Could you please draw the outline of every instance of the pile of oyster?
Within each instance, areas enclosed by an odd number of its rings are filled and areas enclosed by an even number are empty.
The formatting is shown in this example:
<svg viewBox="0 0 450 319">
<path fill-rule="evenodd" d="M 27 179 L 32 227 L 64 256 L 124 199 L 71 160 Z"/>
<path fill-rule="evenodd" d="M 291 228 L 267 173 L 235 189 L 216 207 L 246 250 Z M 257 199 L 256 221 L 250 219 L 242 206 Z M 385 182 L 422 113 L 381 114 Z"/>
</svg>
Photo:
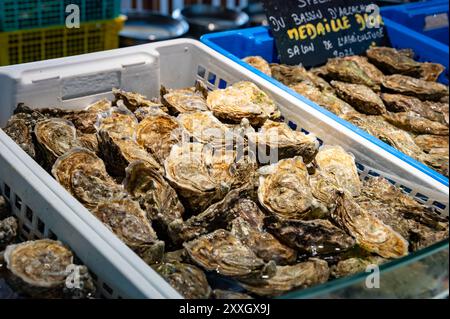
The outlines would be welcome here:
<svg viewBox="0 0 450 319">
<path fill-rule="evenodd" d="M 11 211 L 5 199 L 0 195 L 0 299 L 8 298 L 44 298 L 59 299 L 63 298 L 74 299 L 90 299 L 95 296 L 96 290 L 93 280 L 86 266 L 74 264 L 74 254 L 60 242 L 48 239 L 20 242 L 18 235 L 19 224 L 17 219 L 11 215 Z"/>
<path fill-rule="evenodd" d="M 307 98 L 413 158 L 446 176 L 449 176 L 449 87 L 436 82 L 440 75 L 445 71 L 445 67 L 439 64 L 418 62 L 414 60 L 415 53 L 411 50 L 398 50 L 386 47 L 373 47 L 368 50 L 365 56 L 353 56 L 330 59 L 326 65 L 307 71 L 304 67 L 273 64 L 271 65 L 260 57 L 250 57 L 243 60 L 281 82 Z"/>
<path fill-rule="evenodd" d="M 136 93 L 113 90 L 114 101 L 102 100 L 80 112 L 51 109 L 33 110 L 20 104 L 5 130 L 24 150 L 53 175 L 56 180 L 117 236 L 186 298 L 247 298 L 280 296 L 290 291 L 314 286 L 335 278 L 363 271 L 368 264 L 380 264 L 448 238 L 448 222 L 430 208 L 423 206 L 380 177 L 361 183 L 353 156 L 339 146 L 322 146 L 314 135 L 295 131 L 280 120 L 281 114 L 274 100 L 253 83 L 239 82 L 225 89 L 209 92 L 199 82 L 195 87 L 172 90 L 162 87 L 160 99 L 153 100 Z"/>
</svg>

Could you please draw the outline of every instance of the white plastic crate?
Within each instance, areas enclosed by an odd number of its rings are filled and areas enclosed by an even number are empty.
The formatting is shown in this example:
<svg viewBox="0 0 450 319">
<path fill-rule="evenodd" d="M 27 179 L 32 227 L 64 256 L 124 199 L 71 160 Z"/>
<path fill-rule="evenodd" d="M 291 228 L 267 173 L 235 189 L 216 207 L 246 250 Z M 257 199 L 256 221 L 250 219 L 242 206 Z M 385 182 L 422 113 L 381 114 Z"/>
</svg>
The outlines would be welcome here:
<svg viewBox="0 0 450 319">
<path fill-rule="evenodd" d="M 54 107 L 69 109 L 79 109 L 101 98 L 107 97 L 112 98 L 109 91 L 114 87 L 141 93 L 151 97 L 157 97 L 161 83 L 170 88 L 192 87 L 197 79 L 206 82 L 210 89 L 223 88 L 232 83 L 243 80 L 252 81 L 272 96 L 279 106 L 288 124 L 293 128 L 315 133 L 324 143 L 340 145 L 356 156 L 362 178 L 379 175 L 384 176 L 419 200 L 435 207 L 443 215 L 448 216 L 448 186 L 437 181 L 363 138 L 341 124 L 315 110 L 284 91 L 197 41 L 182 39 L 110 51 L 9 67 L 0 68 L 0 126 L 4 126 L 18 103 L 22 102 L 35 108 Z M 179 294 L 104 226 L 4 133 L 0 129 L 0 179 L 3 193 L 7 184 L 13 203 L 18 196 L 22 205 L 15 212 L 25 220 L 28 207 L 36 214 L 27 225 L 32 233 L 47 235 L 46 230 L 40 232 L 37 217 L 63 241 L 67 242 L 86 265 L 113 289 L 113 297 L 118 294 L 123 297 L 180 298 Z"/>
</svg>

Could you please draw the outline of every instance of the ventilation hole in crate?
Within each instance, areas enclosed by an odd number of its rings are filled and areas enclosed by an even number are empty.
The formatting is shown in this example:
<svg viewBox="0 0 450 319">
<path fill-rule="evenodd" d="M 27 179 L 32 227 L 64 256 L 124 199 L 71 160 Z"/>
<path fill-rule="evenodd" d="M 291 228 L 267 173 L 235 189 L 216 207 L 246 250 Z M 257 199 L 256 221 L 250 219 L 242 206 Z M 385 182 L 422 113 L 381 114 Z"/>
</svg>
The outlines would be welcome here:
<svg viewBox="0 0 450 319">
<path fill-rule="evenodd" d="M 29 236 L 31 231 L 31 229 L 25 224 L 23 224 L 22 227 L 23 232 L 27 235 L 25 236 Z"/>
<path fill-rule="evenodd" d="M 420 200 L 421 200 L 425 202 L 429 200 L 429 197 L 420 193 L 417 193 L 415 197 Z"/>
<path fill-rule="evenodd" d="M 11 195 L 11 190 L 9 186 L 10 185 L 4 184 L 4 194 L 6 198 L 10 199 Z"/>
<path fill-rule="evenodd" d="M 403 185 L 400 185 L 400 187 L 405 193 L 410 194 L 412 191 L 413 190 Z"/>
<path fill-rule="evenodd" d="M 38 231 L 42 234 L 44 234 L 45 230 L 45 224 L 41 219 L 37 218 L 37 227 Z"/>
<path fill-rule="evenodd" d="M 368 175 L 372 176 L 373 177 L 379 177 L 380 175 L 380 174 L 374 171 L 370 170 L 368 173 Z"/>
<path fill-rule="evenodd" d="M 27 219 L 30 223 L 33 221 L 33 211 L 27 206 L 26 205 L 26 210 L 25 215 Z"/>
<path fill-rule="evenodd" d="M 198 68 L 197 72 L 198 76 L 199 76 L 204 79 L 206 75 L 206 68 L 202 67 L 204 66 L 199 65 Z"/>
<path fill-rule="evenodd" d="M 226 81 L 222 79 L 221 80 L 220 78 L 218 87 L 219 89 L 223 89 L 227 88 L 227 81 Z"/>
<path fill-rule="evenodd" d="M 15 199 L 15 205 L 18 210 L 20 210 L 22 206 L 22 201 L 20 197 L 16 194 Z"/>
<path fill-rule="evenodd" d="M 49 230 L 48 233 L 48 238 L 52 240 L 57 240 L 58 238 L 55 233 L 54 234 L 52 230 Z"/>
<path fill-rule="evenodd" d="M 215 85 L 217 77 L 216 74 L 215 74 L 211 72 L 210 72 L 208 76 L 208 81 L 210 84 Z"/>
<path fill-rule="evenodd" d="M 363 171 L 365 171 L 365 169 L 364 165 L 360 164 L 361 163 L 356 163 L 356 165 L 358 169 L 358 170 Z"/>
<path fill-rule="evenodd" d="M 317 139 L 319 143 L 319 144 L 321 148 L 324 144 L 323 140 L 322 140 L 319 138 L 317 138 Z"/>
<path fill-rule="evenodd" d="M 291 129 L 295 131 L 297 128 L 297 124 L 291 121 L 290 122 L 289 120 L 288 125 Z"/>
<path fill-rule="evenodd" d="M 396 184 L 396 182 L 395 181 L 388 178 L 384 178 L 391 183 L 391 184 L 395 186 Z"/>
<path fill-rule="evenodd" d="M 106 292 L 110 295 L 114 294 L 113 293 L 113 289 L 109 287 L 106 283 L 102 283 L 104 284 L 102 286 L 105 291 L 106 289 Z"/>
<path fill-rule="evenodd" d="M 443 210 L 447 207 L 446 205 L 436 201 L 433 203 L 433 206 L 441 210 Z"/>
</svg>

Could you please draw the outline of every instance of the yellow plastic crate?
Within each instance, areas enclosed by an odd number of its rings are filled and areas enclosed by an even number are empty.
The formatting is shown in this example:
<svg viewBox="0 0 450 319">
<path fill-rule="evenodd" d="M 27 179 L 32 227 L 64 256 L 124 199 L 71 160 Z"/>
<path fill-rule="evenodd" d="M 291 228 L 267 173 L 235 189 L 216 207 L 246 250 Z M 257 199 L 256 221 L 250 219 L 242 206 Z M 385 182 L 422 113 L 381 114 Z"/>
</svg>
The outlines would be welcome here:
<svg viewBox="0 0 450 319">
<path fill-rule="evenodd" d="M 71 29 L 64 27 L 54 27 L 15 31 L 11 32 L 0 32 L 0 66 L 16 64 L 36 61 L 56 58 L 112 49 L 118 48 L 119 44 L 119 32 L 123 27 L 125 19 L 122 16 L 113 20 L 108 20 L 97 22 L 92 22 L 82 23 L 78 29 Z"/>
</svg>

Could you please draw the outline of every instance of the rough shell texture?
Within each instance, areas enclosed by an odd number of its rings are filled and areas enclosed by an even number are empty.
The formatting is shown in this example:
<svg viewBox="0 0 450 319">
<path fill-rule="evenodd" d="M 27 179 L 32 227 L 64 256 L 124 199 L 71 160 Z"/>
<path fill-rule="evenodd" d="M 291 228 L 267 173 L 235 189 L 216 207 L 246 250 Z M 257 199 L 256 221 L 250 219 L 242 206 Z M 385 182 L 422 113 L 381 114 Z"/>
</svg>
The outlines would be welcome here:
<svg viewBox="0 0 450 319">
<path fill-rule="evenodd" d="M 312 194 L 309 179 L 309 175 L 306 167 L 301 158 L 296 158 L 283 160 L 276 164 L 264 167 L 259 170 L 260 175 L 260 185 L 258 191 L 258 198 L 261 205 L 268 211 L 282 218 L 295 219 L 305 219 L 317 205 L 317 203 Z"/>
<path fill-rule="evenodd" d="M 241 218 L 237 218 L 232 223 L 231 233 L 241 240 L 241 242 L 247 246 L 260 258 L 266 262 L 275 261 L 279 265 L 285 265 L 292 264 L 296 261 L 297 255 L 296 250 L 289 248 L 281 243 L 272 235 L 270 233 L 253 228 L 250 223 Z"/>
<path fill-rule="evenodd" d="M 75 265 L 71 265 L 70 270 L 71 272 L 66 279 L 65 284 L 63 291 L 64 297 L 67 299 L 93 299 L 96 295 L 96 287 L 94 281 L 89 272 L 88 268 L 85 266 Z"/>
<path fill-rule="evenodd" d="M 273 297 L 281 295 L 295 289 L 306 288 L 319 284 L 327 282 L 330 275 L 330 270 L 326 261 L 318 259 L 309 259 L 311 260 L 292 266 L 277 266 L 276 275 L 271 278 L 254 282 L 250 281 L 241 282 L 241 284 L 244 288 L 253 293 L 262 297 Z"/>
<path fill-rule="evenodd" d="M 99 146 L 97 136 L 96 134 L 78 134 L 77 137 L 77 144 L 83 148 L 85 148 L 97 154 L 99 154 Z"/>
<path fill-rule="evenodd" d="M 392 48 L 384 47 L 371 47 L 366 53 L 370 61 L 381 69 L 388 74 L 403 74 L 407 75 L 416 76 L 420 75 L 421 69 L 421 63 L 415 61 L 411 58 L 404 54 L 399 53 L 396 49 Z"/>
<path fill-rule="evenodd" d="M 418 114 L 413 112 L 392 113 L 388 113 L 383 116 L 387 121 L 397 127 L 415 134 L 426 134 L 448 136 L 449 134 L 449 128 L 447 125 L 427 119 L 422 117 Z"/>
<path fill-rule="evenodd" d="M 118 101 L 122 101 L 125 106 L 131 111 L 134 112 L 138 109 L 142 107 L 161 107 L 162 109 L 162 105 L 148 100 L 147 99 L 146 97 L 140 94 L 133 92 L 128 92 L 121 90 L 117 89 L 113 89 L 113 95 L 114 93 L 116 99 L 115 103 L 117 104 Z"/>
<path fill-rule="evenodd" d="M 443 65 L 435 63 L 430 63 L 426 62 L 421 64 L 421 78 L 426 81 L 437 81 L 440 76 L 445 70 L 446 69 Z"/>
<path fill-rule="evenodd" d="M 169 156 L 172 146 L 181 141 L 182 137 L 180 133 L 180 125 L 176 119 L 166 114 L 151 114 L 141 121 L 137 129 L 137 143 L 144 148 L 157 159 L 159 163 L 163 164 L 165 159 Z"/>
<path fill-rule="evenodd" d="M 245 58 L 244 57 L 243 61 L 249 64 L 255 68 L 259 70 L 269 76 L 272 76 L 272 74 L 270 66 L 268 62 L 263 58 L 259 56 L 250 56 Z"/>
<path fill-rule="evenodd" d="M 163 241 L 158 241 L 157 236 L 145 214 L 141 209 L 138 203 L 127 199 L 124 200 L 105 202 L 98 205 L 92 212 L 98 219 L 102 222 L 117 236 L 127 245 L 139 255 L 143 260 L 149 264 L 153 264 L 159 262 L 163 259 L 165 245 Z"/>
<path fill-rule="evenodd" d="M 268 120 L 262 128 L 260 132 L 247 135 L 250 144 L 256 145 L 258 150 L 266 153 L 268 148 L 270 151 L 270 156 L 274 156 L 281 159 L 291 158 L 297 156 L 301 156 L 306 164 L 313 161 L 319 149 L 320 144 L 317 138 L 312 134 L 307 135 L 302 132 L 292 130 L 287 124 Z"/>
<path fill-rule="evenodd" d="M 365 258 L 351 258 L 341 261 L 335 266 L 331 270 L 332 276 L 336 278 L 340 278 L 350 276 L 358 273 L 365 272 L 369 266 L 378 266 L 387 261 L 388 260 L 376 256 Z"/>
<path fill-rule="evenodd" d="M 140 123 L 141 122 L 146 118 L 150 116 L 163 115 L 167 115 L 168 117 L 168 114 L 161 109 L 161 107 L 156 106 L 152 106 L 150 107 L 141 107 L 137 109 L 134 113 L 134 114 Z"/>
<path fill-rule="evenodd" d="M 13 217 L 9 217 L 3 220 L 0 219 L 0 251 L 2 251 L 5 247 L 13 242 L 17 236 L 18 232 L 18 224 L 17 220 Z"/>
<path fill-rule="evenodd" d="M 267 230 L 276 236 L 282 242 L 292 248 L 296 249 L 300 252 L 314 256 L 321 255 L 327 255 L 339 253 L 347 250 L 355 246 L 355 240 L 350 236 L 327 220 L 317 219 L 319 220 L 305 221 L 284 220 L 268 217 L 266 221 Z"/>
<path fill-rule="evenodd" d="M 250 295 L 239 292 L 216 289 L 213 292 L 214 299 L 221 300 L 240 300 L 253 299 Z"/>
<path fill-rule="evenodd" d="M 333 81 L 331 82 L 336 91 L 338 96 L 358 110 L 359 112 L 370 115 L 378 115 L 386 113 L 386 108 L 383 102 L 379 96 L 375 92 L 365 85 L 344 83 L 344 82 Z"/>
<path fill-rule="evenodd" d="M 195 266 L 189 264 L 179 263 L 162 263 L 162 264 L 154 266 L 154 269 L 170 283 L 181 295 L 187 299 L 208 299 L 212 293 L 206 277 L 203 271 Z"/>
<path fill-rule="evenodd" d="M 5 133 L 31 157 L 35 159 L 36 153 L 35 146 L 33 140 L 33 134 L 34 126 L 33 121 L 30 115 L 20 113 L 10 118 L 4 130 Z"/>
<path fill-rule="evenodd" d="M 445 97 L 449 95 L 448 87 L 444 85 L 439 83 L 426 81 L 407 76 L 401 75 L 395 74 L 397 75 L 386 76 L 383 82 L 383 86 L 387 89 L 394 92 L 407 95 L 418 97 L 419 99 L 426 100 L 438 101 Z"/>
<path fill-rule="evenodd" d="M 359 178 L 354 156 L 347 152 L 341 146 L 324 146 L 319 152 L 316 158 L 317 165 L 322 174 L 328 175 L 328 177 L 335 181 L 332 183 L 342 190 L 349 192 L 352 196 L 358 196 L 361 191 L 361 182 Z"/>
<path fill-rule="evenodd" d="M 263 260 L 259 258 L 246 246 L 234 236 L 226 230 L 218 230 L 210 234 L 201 237 L 196 240 L 183 244 L 190 258 L 197 264 L 208 271 L 214 271 L 221 275 L 239 278 L 253 277 L 257 280 L 269 276 L 273 275 L 275 268 L 275 263 L 270 263 L 266 264 Z"/>
<path fill-rule="evenodd" d="M 428 153 L 433 149 L 447 149 L 447 153 L 448 152 L 449 146 L 449 140 L 447 136 L 425 135 L 418 135 L 414 140 L 416 144 L 424 150 L 424 152 Z"/>
<path fill-rule="evenodd" d="M 342 58 L 343 60 L 352 61 L 373 81 L 374 84 L 381 85 L 384 75 L 382 71 L 380 70 L 374 65 L 370 63 L 367 57 L 361 56 L 350 56 Z"/>
<path fill-rule="evenodd" d="M 338 224 L 356 239 L 357 244 L 368 251 L 379 255 L 385 258 L 399 258 L 408 254 L 408 242 L 399 234 L 380 220 L 363 209 L 351 198 L 347 194 L 343 194 L 338 199 L 338 205 L 333 217 Z"/>
<path fill-rule="evenodd" d="M 138 124 L 138 121 L 134 114 L 129 111 L 129 110 L 121 108 L 113 108 L 108 112 L 102 114 L 99 118 L 96 124 L 96 128 L 98 132 L 103 130 L 108 132 L 112 138 L 117 139 L 134 139 L 135 137 Z"/>
<path fill-rule="evenodd" d="M 210 93 L 207 100 L 208 106 L 215 116 L 221 120 L 227 122 L 239 124 L 246 117 L 253 126 L 262 126 L 267 119 L 278 119 L 281 115 L 274 101 L 264 92 L 257 87 L 254 83 L 248 82 L 238 82 L 223 90 L 217 90 Z"/>
<path fill-rule="evenodd" d="M 196 86 L 197 87 L 175 90 L 168 90 L 164 87 L 161 88 L 161 99 L 163 104 L 169 111 L 171 115 L 177 115 L 181 113 L 196 111 L 208 111 L 208 107 L 206 102 L 206 98 L 208 94 L 207 89 L 199 81 Z"/>
</svg>

